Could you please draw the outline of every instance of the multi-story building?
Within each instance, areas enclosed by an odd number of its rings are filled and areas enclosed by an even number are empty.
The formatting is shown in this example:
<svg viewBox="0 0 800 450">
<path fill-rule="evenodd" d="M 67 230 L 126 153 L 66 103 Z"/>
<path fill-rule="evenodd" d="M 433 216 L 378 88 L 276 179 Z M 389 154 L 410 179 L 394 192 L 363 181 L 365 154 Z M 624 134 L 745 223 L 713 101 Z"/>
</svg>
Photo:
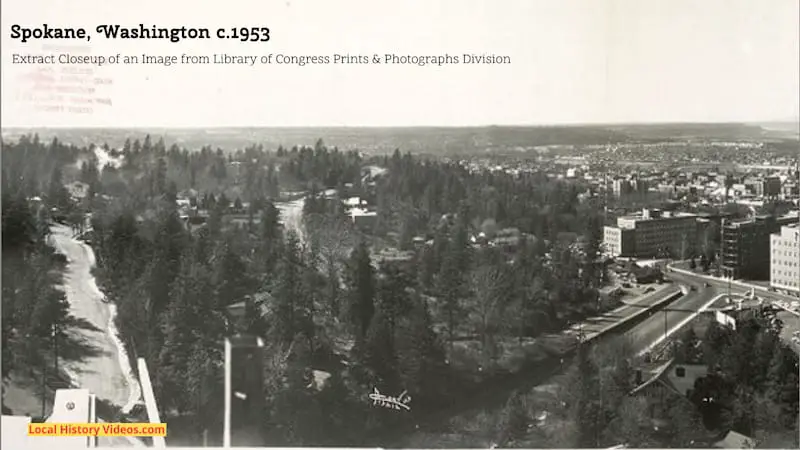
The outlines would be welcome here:
<svg viewBox="0 0 800 450">
<path fill-rule="evenodd" d="M 631 186 L 631 191 L 640 194 L 647 194 L 649 188 L 649 184 L 647 180 L 636 178 L 638 179 L 634 179 L 630 182 Z"/>
<path fill-rule="evenodd" d="M 616 227 L 605 227 L 604 232 L 606 251 L 613 256 L 627 256 L 643 258 L 652 257 L 659 257 L 686 258 L 694 252 L 697 238 L 697 216 L 692 214 L 664 212 L 657 210 L 644 209 L 640 215 L 618 217 Z"/>
<path fill-rule="evenodd" d="M 796 295 L 800 295 L 800 224 L 796 223 L 791 225 L 783 226 L 779 233 L 772 234 L 770 243 L 771 259 L 770 286 L 774 288 L 791 292 Z"/>
<path fill-rule="evenodd" d="M 770 177 L 766 177 L 763 181 L 763 196 L 772 198 L 773 197 L 777 197 L 781 192 L 782 184 L 780 178 L 776 176 L 772 176 Z"/>
<path fill-rule="evenodd" d="M 764 196 L 764 187 L 765 183 L 761 179 L 757 178 L 753 178 L 745 181 L 745 184 L 749 192 L 753 194 L 758 197 Z"/>
<path fill-rule="evenodd" d="M 622 229 L 617 227 L 605 226 L 604 229 L 604 243 L 606 253 L 612 256 L 631 256 L 635 255 L 634 248 L 635 243 L 634 238 L 635 230 L 627 229 Z"/>
<path fill-rule="evenodd" d="M 615 196 L 619 196 L 627 194 L 631 192 L 631 187 L 630 182 L 626 179 L 615 179 L 612 183 L 612 190 Z"/>
<path fill-rule="evenodd" d="M 724 222 L 722 229 L 721 248 L 721 266 L 724 276 L 736 279 L 743 278 L 758 280 L 765 280 L 770 278 L 770 236 L 779 230 L 781 226 L 789 224 L 797 220 L 795 216 L 787 216 L 776 218 L 772 216 L 763 215 L 740 221 Z"/>
<path fill-rule="evenodd" d="M 630 194 L 638 194 L 643 195 L 648 193 L 649 187 L 649 183 L 647 180 L 636 178 L 632 178 L 624 179 L 620 178 L 612 181 L 611 186 L 614 195 L 619 196 Z"/>
</svg>

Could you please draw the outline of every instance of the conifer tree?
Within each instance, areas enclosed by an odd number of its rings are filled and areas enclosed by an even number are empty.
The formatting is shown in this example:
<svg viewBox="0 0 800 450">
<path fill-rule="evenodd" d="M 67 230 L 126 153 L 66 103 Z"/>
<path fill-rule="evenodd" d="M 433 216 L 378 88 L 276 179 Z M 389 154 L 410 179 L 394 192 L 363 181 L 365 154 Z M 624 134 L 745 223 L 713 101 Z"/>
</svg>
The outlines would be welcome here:
<svg viewBox="0 0 800 450">
<path fill-rule="evenodd" d="M 365 338 L 368 329 L 372 321 L 375 310 L 376 283 L 374 269 L 372 265 L 370 253 L 366 242 L 361 241 L 351 253 L 345 274 L 345 280 L 347 287 L 347 294 L 346 315 L 355 335 L 357 340 L 361 340 Z"/>
</svg>

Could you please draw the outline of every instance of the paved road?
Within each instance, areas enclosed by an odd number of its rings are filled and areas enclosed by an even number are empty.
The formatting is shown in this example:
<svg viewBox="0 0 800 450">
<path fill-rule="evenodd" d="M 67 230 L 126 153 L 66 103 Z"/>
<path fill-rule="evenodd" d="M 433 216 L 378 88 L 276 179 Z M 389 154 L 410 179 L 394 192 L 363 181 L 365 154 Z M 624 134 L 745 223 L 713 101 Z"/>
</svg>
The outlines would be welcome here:
<svg viewBox="0 0 800 450">
<path fill-rule="evenodd" d="M 797 313 L 785 311 L 781 311 L 776 316 L 783 321 L 784 326 L 781 337 L 791 348 L 800 354 L 800 346 L 791 342 L 792 333 L 800 330 L 800 317 Z M 721 293 L 728 294 L 729 285 L 727 281 L 715 279 L 708 279 L 698 274 L 696 275 L 678 274 L 673 272 L 669 275 L 685 280 L 702 283 L 708 282 L 716 290 Z M 774 292 L 767 292 L 755 290 L 756 296 L 764 298 L 768 301 L 776 302 L 779 301 L 787 302 L 796 301 L 797 298 Z M 733 294 L 743 294 L 749 292 L 749 289 L 731 284 L 730 291 Z"/>
<path fill-rule="evenodd" d="M 656 291 L 641 296 L 613 310 L 596 317 L 590 318 L 583 321 L 579 324 L 575 324 L 563 333 L 570 336 L 577 341 L 579 334 L 583 334 L 584 339 L 592 339 L 599 333 L 611 326 L 621 321 L 630 317 L 643 309 L 649 308 L 666 297 L 681 291 L 679 283 L 666 283 L 656 287 Z"/>
<path fill-rule="evenodd" d="M 74 238 L 69 227 L 55 224 L 52 228 L 52 241 L 55 248 L 66 257 L 68 262 L 64 276 L 64 288 L 72 315 L 86 324 L 86 326 L 73 328 L 67 332 L 94 349 L 94 354 L 82 357 L 78 360 L 62 361 L 60 364 L 69 375 L 73 384 L 81 388 L 89 389 L 100 400 L 104 400 L 123 409 L 132 406 L 140 397 L 139 385 L 129 372 L 127 359 L 116 336 L 116 329 L 113 324 L 113 305 L 104 302 L 104 295 L 99 289 L 93 276 L 91 270 L 95 263 L 94 253 L 90 246 Z M 101 438 L 98 443 L 102 446 L 129 446 L 138 442 L 123 438 Z"/>
<path fill-rule="evenodd" d="M 701 283 L 706 282 L 717 288 L 722 292 L 727 293 L 729 286 L 733 294 L 741 294 L 749 292 L 749 288 L 742 287 L 732 283 L 729 285 L 728 281 L 700 274 L 679 274 L 672 272 L 669 274 L 674 276 L 681 275 L 685 279 Z M 797 301 L 799 298 L 776 292 L 771 292 L 755 289 L 756 296 L 762 297 L 770 301 L 779 301 L 788 302 Z M 684 270 L 689 270 L 685 263 L 675 263 L 674 266 Z"/>
<path fill-rule="evenodd" d="M 637 353 L 648 349 L 664 338 L 665 331 L 671 335 L 687 324 L 689 319 L 696 315 L 719 295 L 726 293 L 714 286 L 704 287 L 704 282 L 680 274 L 670 273 L 667 277 L 677 283 L 695 288 L 685 295 L 661 310 L 653 313 L 648 318 L 626 333 L 631 340 Z"/>
</svg>

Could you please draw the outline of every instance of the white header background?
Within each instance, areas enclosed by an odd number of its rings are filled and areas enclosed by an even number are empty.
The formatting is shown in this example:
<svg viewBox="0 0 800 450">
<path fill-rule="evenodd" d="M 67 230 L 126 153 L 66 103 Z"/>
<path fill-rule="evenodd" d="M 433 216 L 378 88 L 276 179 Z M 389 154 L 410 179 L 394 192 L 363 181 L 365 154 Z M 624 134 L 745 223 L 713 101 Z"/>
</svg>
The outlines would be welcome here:
<svg viewBox="0 0 800 450">
<path fill-rule="evenodd" d="M 767 121 L 796 119 L 800 101 L 800 9 L 797 0 L 318 0 L 201 2 L 189 1 L 2 0 L 2 126 L 194 127 L 199 126 L 373 126 L 529 124 L 677 121 Z M 223 52 L 240 55 L 289 54 L 293 55 L 374 54 L 422 55 L 488 53 L 511 56 L 511 65 L 467 65 L 418 67 L 410 65 L 239 66 L 235 65 L 107 66 L 97 70 L 97 75 L 114 80 L 104 91 L 113 104 L 88 114 L 37 111 L 19 98 L 21 75 L 32 68 L 11 64 L 13 53 L 42 54 L 42 44 L 89 45 L 93 54 L 210 55 Z M 213 31 L 220 27 L 270 27 L 270 42 L 202 40 L 173 43 L 162 40 L 106 40 L 94 32 L 98 24 L 115 24 L 134 27 L 140 23 L 162 27 L 207 27 Z M 9 38 L 12 23 L 24 26 L 83 27 L 93 36 L 91 42 L 16 41 Z"/>
</svg>

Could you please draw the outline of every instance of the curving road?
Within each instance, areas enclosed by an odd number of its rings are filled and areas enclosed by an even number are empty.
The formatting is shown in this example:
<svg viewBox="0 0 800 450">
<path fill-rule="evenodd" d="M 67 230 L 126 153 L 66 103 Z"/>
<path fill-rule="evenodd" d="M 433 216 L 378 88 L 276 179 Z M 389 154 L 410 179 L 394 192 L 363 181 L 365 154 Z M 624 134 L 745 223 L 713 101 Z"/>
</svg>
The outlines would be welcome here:
<svg viewBox="0 0 800 450">
<path fill-rule="evenodd" d="M 100 399 L 120 408 L 126 413 L 139 401 L 141 394 L 139 384 L 133 376 L 124 348 L 120 342 L 114 325 L 115 309 L 114 305 L 105 302 L 103 293 L 99 289 L 91 272 L 95 262 L 94 252 L 89 245 L 74 238 L 69 227 L 55 224 L 52 228 L 51 241 L 56 250 L 67 257 L 67 264 L 64 276 L 64 288 L 70 307 L 70 312 L 82 325 L 66 330 L 74 339 L 85 344 L 90 350 L 87 355 L 67 360 L 60 359 L 59 364 L 70 377 L 73 386 L 88 389 Z M 135 445 L 136 440 L 122 439 L 100 439 L 100 446 Z"/>
<path fill-rule="evenodd" d="M 703 310 L 716 301 L 719 295 L 727 294 L 727 291 L 722 291 L 713 286 L 705 287 L 703 281 L 693 279 L 679 274 L 669 273 L 666 278 L 694 289 L 658 311 L 651 312 L 648 317 L 625 334 L 632 342 L 634 350 L 638 353 L 644 352 L 664 340 L 665 334 L 669 336 L 679 331 Z"/>
<path fill-rule="evenodd" d="M 746 288 L 732 284 L 730 286 L 726 280 L 712 278 L 699 274 L 681 274 L 673 272 L 668 275 L 670 276 L 700 285 L 707 282 L 717 293 L 727 294 L 729 289 L 732 295 L 741 295 L 750 291 Z M 791 341 L 792 336 L 795 331 L 800 331 L 800 318 L 796 312 L 780 311 L 777 316 L 784 322 L 784 328 L 782 334 L 782 338 L 796 351 L 800 354 L 800 346 Z M 781 293 L 760 291 L 755 292 L 757 297 L 763 298 L 768 301 L 774 303 L 795 301 L 798 299 Z"/>
</svg>

